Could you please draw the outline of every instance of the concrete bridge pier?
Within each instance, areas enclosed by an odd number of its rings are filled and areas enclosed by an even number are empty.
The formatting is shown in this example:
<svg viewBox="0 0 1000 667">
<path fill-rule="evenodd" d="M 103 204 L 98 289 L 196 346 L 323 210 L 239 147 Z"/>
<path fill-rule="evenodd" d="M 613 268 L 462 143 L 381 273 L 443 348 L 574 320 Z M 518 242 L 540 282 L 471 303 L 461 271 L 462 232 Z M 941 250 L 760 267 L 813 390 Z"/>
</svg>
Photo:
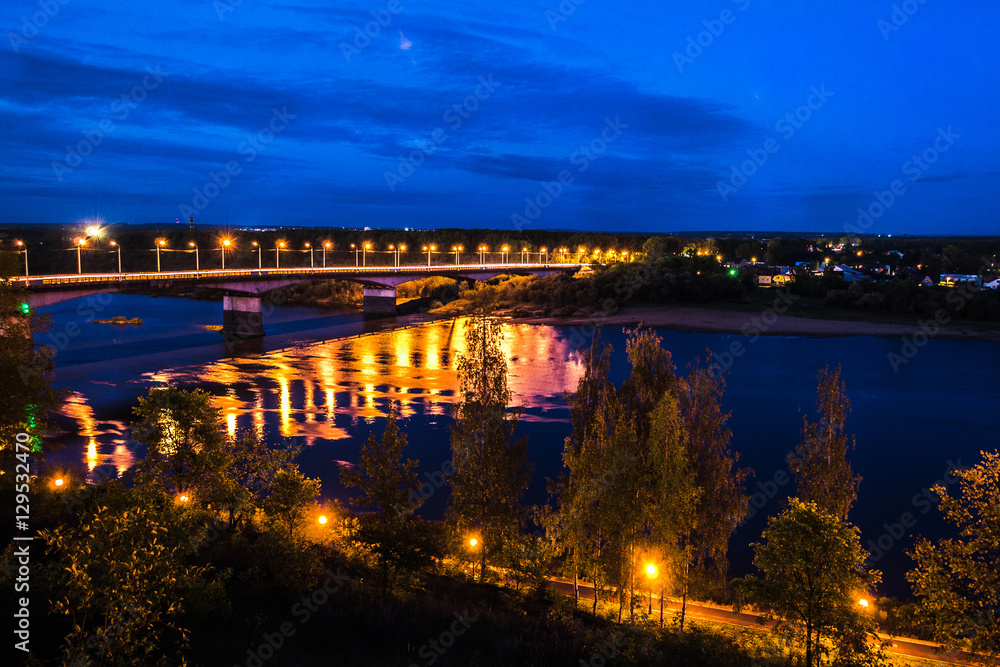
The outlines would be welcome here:
<svg viewBox="0 0 1000 667">
<path fill-rule="evenodd" d="M 222 333 L 229 339 L 236 338 L 245 339 L 264 335 L 262 316 L 261 298 L 257 296 L 234 296 L 224 295 L 223 300 L 223 320 Z"/>
<path fill-rule="evenodd" d="M 365 285 L 363 289 L 363 312 L 364 316 L 393 316 L 397 314 L 396 305 L 396 288 L 393 286 L 371 286 Z"/>
</svg>

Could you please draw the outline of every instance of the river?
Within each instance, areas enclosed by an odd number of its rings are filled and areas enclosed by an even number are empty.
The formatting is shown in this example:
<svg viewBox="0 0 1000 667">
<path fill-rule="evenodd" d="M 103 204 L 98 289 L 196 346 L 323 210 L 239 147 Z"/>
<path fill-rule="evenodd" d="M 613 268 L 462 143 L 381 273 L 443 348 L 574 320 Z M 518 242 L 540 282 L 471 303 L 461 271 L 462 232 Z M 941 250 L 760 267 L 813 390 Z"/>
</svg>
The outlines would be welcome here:
<svg viewBox="0 0 1000 667">
<path fill-rule="evenodd" d="M 201 387 L 215 395 L 229 431 L 260 425 L 269 439 L 301 445 L 301 470 L 322 480 L 325 497 L 347 500 L 337 475 L 341 461 L 356 462 L 360 444 L 372 433 L 380 435 L 389 401 L 398 401 L 410 446 L 406 455 L 420 460 L 420 473 L 430 475 L 449 459 L 450 410 L 458 388 L 455 363 L 465 349 L 463 320 L 432 321 L 419 315 L 366 322 L 360 314 L 282 305 L 266 317 L 267 336 L 230 351 L 211 327 L 222 322 L 219 302 L 115 294 L 93 302 L 71 301 L 40 310 L 53 316 L 55 330 L 39 339 L 57 346 L 56 385 L 72 392 L 59 419 L 57 463 L 85 470 L 92 479 L 102 472 L 127 470 L 143 452 L 129 439 L 128 426 L 136 398 L 155 386 Z M 784 456 L 799 443 L 802 412 L 814 409 L 816 372 L 826 364 L 841 364 L 853 410 L 846 423 L 858 440 L 851 464 L 864 477 L 852 518 L 884 573 L 883 594 L 904 595 L 909 591 L 902 574 L 913 565 L 904 553 L 914 542 L 910 534 L 940 535 L 944 527 L 936 509 L 920 495 L 953 466 L 974 466 L 982 449 L 997 449 L 996 407 L 1000 398 L 1000 345 L 986 341 L 931 340 L 910 362 L 894 370 L 885 356 L 900 349 L 900 340 L 865 337 L 838 338 L 762 337 L 754 343 L 746 336 L 664 330 L 660 333 L 680 372 L 708 348 L 720 351 L 739 339 L 747 349 L 729 368 L 724 407 L 732 413 L 733 446 L 741 455 L 741 464 L 754 468 L 755 515 L 735 533 L 730 554 L 733 575 L 751 570 L 750 542 L 758 540 L 767 515 L 777 513 L 795 483 L 773 484 L 776 473 L 785 470 Z M 573 391 L 582 372 L 580 349 L 589 345 L 589 329 L 508 323 L 503 328 L 513 394 L 524 410 L 520 431 L 529 436 L 529 455 L 536 468 L 525 501 L 546 502 L 545 480 L 560 473 L 563 441 L 570 431 L 564 392 Z M 606 328 L 601 337 L 614 346 L 612 374 L 619 384 L 628 373 L 624 332 Z M 440 517 L 446 504 L 447 488 L 435 493 L 420 512 L 428 518 Z M 143 319 L 141 327 L 92 324 L 98 318 L 121 315 Z M 915 525 L 903 534 L 896 527 L 905 513 L 913 514 Z"/>
</svg>

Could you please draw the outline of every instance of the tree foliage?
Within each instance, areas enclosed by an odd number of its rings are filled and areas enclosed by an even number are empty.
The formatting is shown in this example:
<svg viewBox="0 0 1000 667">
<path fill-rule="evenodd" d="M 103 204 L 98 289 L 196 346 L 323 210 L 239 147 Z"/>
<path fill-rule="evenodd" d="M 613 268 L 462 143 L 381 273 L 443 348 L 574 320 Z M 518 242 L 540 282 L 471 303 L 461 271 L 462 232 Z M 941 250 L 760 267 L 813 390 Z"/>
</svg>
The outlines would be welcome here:
<svg viewBox="0 0 1000 667">
<path fill-rule="evenodd" d="M 803 417 L 802 435 L 804 439 L 797 454 L 788 459 L 789 468 L 796 478 L 797 496 L 805 502 L 815 502 L 820 510 L 846 521 L 850 510 L 857 498 L 857 490 L 862 477 L 854 474 L 847 458 L 847 452 L 855 447 L 855 439 L 845 432 L 845 420 L 851 409 L 850 401 L 845 393 L 845 384 L 840 378 L 840 366 L 831 371 L 827 366 L 818 373 L 817 402 L 819 417 L 818 422 L 811 422 L 807 416 Z"/>
<path fill-rule="evenodd" d="M 938 639 L 949 646 L 969 650 L 982 656 L 1000 657 L 1000 572 L 997 567 L 1000 558 L 1000 452 L 982 452 L 983 461 L 971 469 L 953 471 L 959 482 L 960 495 L 953 496 L 946 487 L 939 485 L 931 489 L 941 498 L 940 509 L 947 521 L 957 529 L 958 536 L 936 541 L 920 540 L 910 554 L 918 566 L 906 575 L 921 601 L 919 613 L 934 629 Z"/>
<path fill-rule="evenodd" d="M 503 549 L 505 543 L 518 534 L 526 515 L 520 501 L 530 479 L 531 469 L 527 459 L 527 438 L 514 438 L 521 410 L 507 411 L 512 398 L 507 379 L 507 360 L 501 348 L 502 335 L 498 322 L 481 314 L 468 320 L 466 327 L 467 353 L 459 359 L 460 399 L 455 408 L 455 421 L 451 434 L 454 475 L 450 480 L 452 489 L 448 517 L 460 534 L 471 531 L 478 533 L 480 562 L 480 580 L 485 580 L 487 561 Z"/>
<path fill-rule="evenodd" d="M 763 534 L 763 542 L 752 545 L 755 552 L 754 565 L 762 573 L 762 578 L 746 577 L 739 581 L 742 595 L 762 612 L 764 620 L 778 620 L 776 630 L 798 632 L 795 624 L 804 631 L 807 667 L 819 663 L 822 636 L 832 637 L 844 653 L 863 651 L 866 645 L 856 639 L 870 631 L 869 622 L 860 610 L 857 600 L 881 580 L 880 572 L 866 569 L 867 553 L 861 548 L 859 529 L 821 510 L 814 501 L 807 503 L 792 497 L 787 508 L 778 517 L 771 517 Z"/>
</svg>

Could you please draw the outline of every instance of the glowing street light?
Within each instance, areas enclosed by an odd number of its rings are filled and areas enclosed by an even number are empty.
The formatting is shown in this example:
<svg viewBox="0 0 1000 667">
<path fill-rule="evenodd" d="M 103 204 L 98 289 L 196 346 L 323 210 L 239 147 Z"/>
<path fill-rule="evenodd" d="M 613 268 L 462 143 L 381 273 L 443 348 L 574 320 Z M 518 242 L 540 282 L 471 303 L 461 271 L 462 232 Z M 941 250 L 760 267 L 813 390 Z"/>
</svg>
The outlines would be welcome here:
<svg viewBox="0 0 1000 667">
<path fill-rule="evenodd" d="M 82 238 L 76 238 L 75 242 L 77 250 L 78 260 L 78 274 L 82 274 L 82 270 L 81 249 L 86 244 L 86 240 Z"/>
<path fill-rule="evenodd" d="M 463 247 L 459 245 L 455 245 L 452 249 L 453 252 L 455 252 L 455 261 L 456 267 L 460 262 L 460 254 L 463 249 Z"/>
<path fill-rule="evenodd" d="M 331 242 L 327 241 L 323 244 L 322 256 L 322 260 L 323 268 L 326 268 L 326 251 L 332 247 Z"/>
<path fill-rule="evenodd" d="M 227 238 L 223 238 L 220 245 L 221 263 L 222 270 L 225 270 L 225 256 L 226 252 L 232 244 L 231 239 Z"/>
<path fill-rule="evenodd" d="M 165 246 L 166 240 L 161 238 L 156 240 L 155 244 L 155 248 L 157 256 L 157 272 L 161 271 L 160 255 L 160 251 L 161 247 Z"/>
<path fill-rule="evenodd" d="M 501 249 L 501 263 L 509 263 L 509 246 L 505 245 Z"/>
<path fill-rule="evenodd" d="M 306 241 L 305 246 L 310 252 L 310 262 L 311 268 L 315 268 L 314 265 L 314 250 L 310 243 Z"/>
<path fill-rule="evenodd" d="M 521 262 L 522 264 L 527 263 L 528 255 L 529 251 L 527 247 L 523 247 L 521 253 Z"/>
<path fill-rule="evenodd" d="M 86 228 L 85 232 L 88 237 L 100 237 L 103 233 L 103 229 L 96 225 L 91 225 Z"/>
<path fill-rule="evenodd" d="M 359 265 L 359 254 L 360 250 L 354 243 L 350 244 L 351 249 L 353 249 L 355 253 L 356 259 L 356 267 L 360 266 Z"/>
<path fill-rule="evenodd" d="M 258 266 L 259 270 L 262 269 L 262 248 L 257 241 L 253 241 L 252 246 L 258 249 Z"/>
<path fill-rule="evenodd" d="M 27 248 L 25 244 L 20 240 L 15 241 L 15 246 L 23 249 L 25 262 L 25 275 L 26 279 L 29 275 L 28 266 L 28 261 Z"/>
<path fill-rule="evenodd" d="M 469 541 L 470 550 L 474 553 L 476 548 L 478 544 L 478 539 L 472 536 Z M 472 564 L 472 576 L 475 580 L 476 564 L 474 556 L 471 560 Z"/>
<path fill-rule="evenodd" d="M 867 611 L 869 607 L 869 601 L 863 598 L 859 600 L 859 604 L 865 612 L 866 611 Z"/>
<path fill-rule="evenodd" d="M 285 248 L 286 244 L 283 240 L 276 243 L 276 268 L 280 268 L 280 250 Z"/>
<path fill-rule="evenodd" d="M 188 245 L 193 248 L 196 256 L 196 273 L 200 271 L 200 262 L 198 246 L 194 241 L 190 241 Z"/>
<path fill-rule="evenodd" d="M 540 263 L 547 264 L 547 257 L 548 251 L 546 247 L 541 247 L 539 255 Z M 544 254 L 545 258 L 543 262 L 542 257 Z"/>
<path fill-rule="evenodd" d="M 371 244 L 367 242 L 363 244 L 362 253 L 362 267 L 366 267 L 366 257 L 367 251 L 371 249 Z"/>
<path fill-rule="evenodd" d="M 112 239 L 109 244 L 117 249 L 118 261 L 118 270 L 119 274 L 122 274 L 121 253 L 121 246 Z"/>
<path fill-rule="evenodd" d="M 64 479 L 62 478 L 56 478 L 53 483 L 57 487 L 62 487 L 64 484 Z"/>
<path fill-rule="evenodd" d="M 317 520 L 320 525 L 325 525 L 328 521 L 327 517 L 324 515 L 320 515 Z"/>
<path fill-rule="evenodd" d="M 428 267 L 431 266 L 431 253 L 436 251 L 436 245 L 432 244 L 428 246 L 423 246 L 423 250 L 427 252 L 427 263 Z"/>
<path fill-rule="evenodd" d="M 648 610 L 651 615 L 652 612 L 652 603 L 653 595 L 652 584 L 653 580 L 657 578 L 658 574 L 658 570 L 655 564 L 647 564 L 645 567 L 645 573 L 649 583 L 650 589 L 650 601 Z"/>
<path fill-rule="evenodd" d="M 185 503 L 189 501 L 189 496 L 185 494 L 181 494 L 178 499 L 181 503 Z"/>
</svg>

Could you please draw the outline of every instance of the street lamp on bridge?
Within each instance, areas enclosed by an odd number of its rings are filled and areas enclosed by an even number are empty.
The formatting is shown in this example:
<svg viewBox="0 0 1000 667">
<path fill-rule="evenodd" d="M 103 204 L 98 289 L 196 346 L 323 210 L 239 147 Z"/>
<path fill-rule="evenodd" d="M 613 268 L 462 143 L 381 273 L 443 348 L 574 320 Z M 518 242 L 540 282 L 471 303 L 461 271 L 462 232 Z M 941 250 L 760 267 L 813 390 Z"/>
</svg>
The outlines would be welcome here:
<svg viewBox="0 0 1000 667">
<path fill-rule="evenodd" d="M 190 241 L 188 245 L 193 248 L 196 256 L 196 273 L 200 272 L 200 262 L 198 246 L 194 241 Z"/>
<path fill-rule="evenodd" d="M 25 244 L 20 240 L 15 241 L 15 246 L 23 249 L 25 262 L 25 275 L 26 279 L 29 275 L 28 264 L 27 248 Z"/>
<path fill-rule="evenodd" d="M 527 247 L 523 247 L 521 253 L 521 262 L 522 264 L 527 263 L 528 249 Z"/>
<path fill-rule="evenodd" d="M 431 253 L 436 251 L 436 245 L 431 245 L 427 246 L 423 246 L 422 250 L 427 252 L 427 264 L 429 268 L 431 265 Z"/>
<path fill-rule="evenodd" d="M 166 240 L 161 238 L 156 240 L 155 244 L 155 248 L 157 256 L 157 272 L 161 272 L 160 251 L 161 247 L 165 246 Z"/>
<path fill-rule="evenodd" d="M 309 251 L 310 253 L 310 262 L 311 268 L 314 268 L 314 250 L 310 243 L 306 241 L 305 246 Z"/>
<path fill-rule="evenodd" d="M 262 248 L 257 241 L 253 241 L 252 246 L 258 248 L 258 266 L 259 270 L 262 269 Z"/>
<path fill-rule="evenodd" d="M 509 246 L 505 245 L 501 249 L 501 263 L 509 263 Z"/>
<path fill-rule="evenodd" d="M 548 252 L 546 247 L 541 247 L 539 255 L 540 263 L 547 264 L 547 254 Z M 542 258 L 544 254 L 545 257 L 544 262 Z"/>
<path fill-rule="evenodd" d="M 357 245 L 353 243 L 349 245 L 353 251 L 354 250 L 356 258 L 356 267 L 360 266 L 359 265 L 359 255 L 360 249 L 356 246 Z"/>
<path fill-rule="evenodd" d="M 280 250 L 284 248 L 286 244 L 284 241 L 278 241 L 275 249 L 276 251 L 276 269 L 280 267 Z"/>
<path fill-rule="evenodd" d="M 108 243 L 112 246 L 116 248 L 118 257 L 118 271 L 120 275 L 122 274 L 121 253 L 121 246 L 112 240 Z"/>
<path fill-rule="evenodd" d="M 480 245 L 478 249 L 480 257 L 480 264 L 485 264 L 485 256 L 488 251 L 488 246 L 484 245 Z"/>
<path fill-rule="evenodd" d="M 363 244 L 362 255 L 362 266 L 366 268 L 366 257 L 367 251 L 371 249 L 371 244 L 367 242 Z"/>
<path fill-rule="evenodd" d="M 323 268 L 326 268 L 326 251 L 332 247 L 332 245 L 329 241 L 325 241 L 323 245 L 322 256 L 322 260 Z"/>
<path fill-rule="evenodd" d="M 225 270 L 225 256 L 226 252 L 232 244 L 231 239 L 227 238 L 223 238 L 220 245 L 221 265 L 222 270 Z"/>
<path fill-rule="evenodd" d="M 455 261 L 456 267 L 460 262 L 460 253 L 464 248 L 460 245 L 455 245 L 452 249 L 453 252 L 455 252 Z"/>
</svg>

